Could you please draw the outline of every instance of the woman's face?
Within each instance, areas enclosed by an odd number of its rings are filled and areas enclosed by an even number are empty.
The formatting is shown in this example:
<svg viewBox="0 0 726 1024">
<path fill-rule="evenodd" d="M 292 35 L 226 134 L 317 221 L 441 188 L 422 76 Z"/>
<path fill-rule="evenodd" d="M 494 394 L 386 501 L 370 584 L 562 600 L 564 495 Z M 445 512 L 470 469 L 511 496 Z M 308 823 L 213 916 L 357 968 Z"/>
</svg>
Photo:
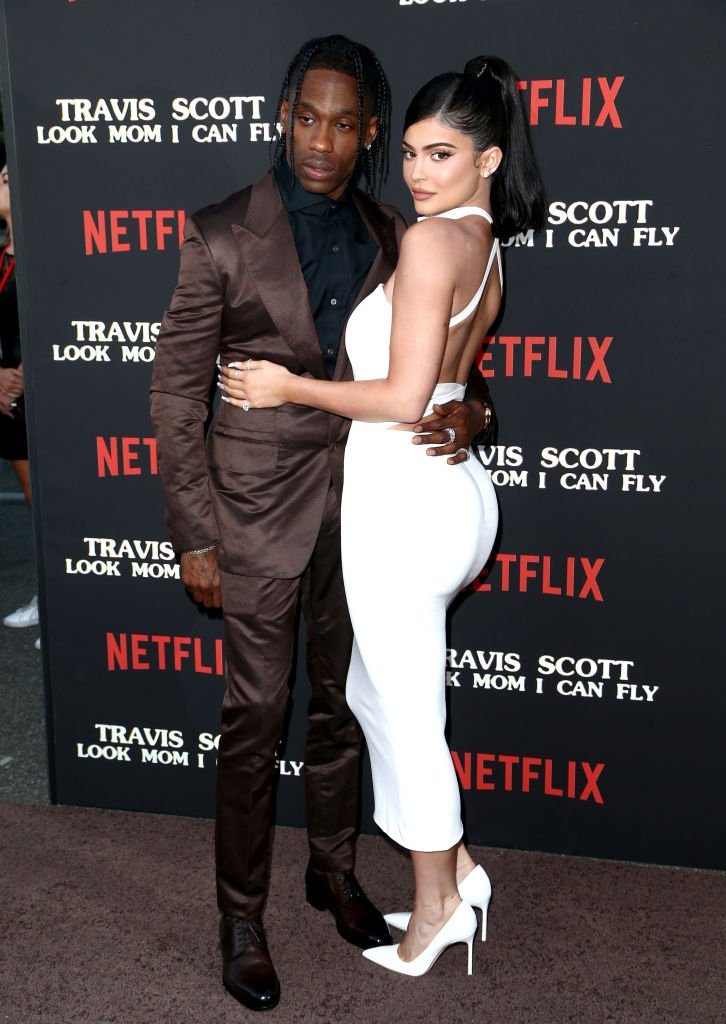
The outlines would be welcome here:
<svg viewBox="0 0 726 1024">
<path fill-rule="evenodd" d="M 8 181 L 8 170 L 7 165 L 4 165 L 0 174 L 0 216 L 4 216 L 10 213 L 10 195 Z"/>
<path fill-rule="evenodd" d="M 407 129 L 402 144 L 404 180 L 413 197 L 416 211 L 419 215 L 431 215 L 464 205 L 488 205 L 489 186 L 488 179 L 483 177 L 488 149 L 485 154 L 476 154 L 471 139 L 463 133 L 447 127 L 435 118 L 428 118 L 412 125 Z"/>
</svg>

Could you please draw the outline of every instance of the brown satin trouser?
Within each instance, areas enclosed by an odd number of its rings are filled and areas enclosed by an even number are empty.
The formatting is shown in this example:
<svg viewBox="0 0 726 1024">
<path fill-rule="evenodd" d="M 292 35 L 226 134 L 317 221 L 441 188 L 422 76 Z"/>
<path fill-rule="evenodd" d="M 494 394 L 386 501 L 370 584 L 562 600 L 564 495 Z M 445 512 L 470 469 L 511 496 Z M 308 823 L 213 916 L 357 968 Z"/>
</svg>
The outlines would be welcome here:
<svg viewBox="0 0 726 1024">
<path fill-rule="evenodd" d="M 274 812 L 275 754 L 285 726 L 295 633 L 297 603 L 300 596 L 308 634 L 308 673 L 312 691 L 305 756 L 306 811 L 311 863 L 321 871 L 352 870 L 358 813 L 360 730 L 345 700 L 345 683 L 351 653 L 352 631 L 346 605 L 340 559 L 340 522 L 338 497 L 330 487 L 315 550 L 302 577 L 294 579 L 269 579 L 222 573 L 222 585 L 226 654 L 226 683 L 217 768 L 216 852 L 218 905 L 222 913 L 236 917 L 261 917 L 267 891 Z"/>
</svg>

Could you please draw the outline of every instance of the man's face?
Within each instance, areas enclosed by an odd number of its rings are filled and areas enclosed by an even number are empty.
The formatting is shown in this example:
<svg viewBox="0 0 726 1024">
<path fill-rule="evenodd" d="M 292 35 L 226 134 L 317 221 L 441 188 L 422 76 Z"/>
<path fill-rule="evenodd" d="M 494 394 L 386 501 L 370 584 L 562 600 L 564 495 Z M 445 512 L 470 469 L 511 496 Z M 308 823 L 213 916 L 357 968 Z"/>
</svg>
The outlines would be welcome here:
<svg viewBox="0 0 726 1024">
<path fill-rule="evenodd" d="M 356 81 L 349 75 L 330 70 L 316 69 L 307 71 L 303 80 L 295 116 L 294 127 L 290 125 L 291 102 L 283 100 L 281 107 L 281 118 L 289 139 L 294 129 L 294 172 L 305 190 L 337 199 L 343 192 L 356 164 L 358 136 L 358 105 Z M 364 147 L 372 143 L 376 133 L 376 118 L 364 115 L 362 142 Z"/>
</svg>

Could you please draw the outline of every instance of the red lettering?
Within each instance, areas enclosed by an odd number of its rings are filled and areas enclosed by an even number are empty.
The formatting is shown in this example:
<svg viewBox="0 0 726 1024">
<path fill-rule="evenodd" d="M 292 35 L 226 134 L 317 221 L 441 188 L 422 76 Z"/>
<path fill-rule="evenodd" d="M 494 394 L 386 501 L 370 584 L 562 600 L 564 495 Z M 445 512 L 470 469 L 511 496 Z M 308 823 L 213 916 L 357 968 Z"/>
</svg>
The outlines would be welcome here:
<svg viewBox="0 0 726 1024">
<path fill-rule="evenodd" d="M 575 784 L 576 776 L 577 763 L 573 761 L 568 761 L 567 792 L 568 798 L 573 799 L 575 798 L 576 794 Z"/>
<path fill-rule="evenodd" d="M 604 362 L 604 357 L 608 350 L 613 340 L 612 336 L 604 338 L 602 343 L 598 343 L 598 339 L 589 335 L 588 340 L 593 356 L 593 361 L 586 377 L 587 381 L 594 380 L 598 373 L 605 383 L 611 383 L 611 379 Z"/>
<path fill-rule="evenodd" d="M 591 598 L 602 603 L 604 599 L 597 578 L 605 563 L 605 558 L 590 559 L 585 557 L 565 556 L 564 561 L 564 585 L 554 584 L 555 564 L 561 566 L 561 561 L 550 555 L 500 553 L 496 555 L 492 564 L 499 567 L 498 588 L 501 592 L 508 592 L 515 586 L 519 593 L 527 593 L 535 589 L 531 584 L 531 580 L 539 580 L 539 589 L 543 595 L 575 597 L 582 599 Z M 491 576 L 491 567 L 485 567 L 471 586 L 472 590 L 490 592 L 496 583 L 483 581 Z M 577 578 L 579 569 L 584 578 L 581 584 Z M 518 572 L 516 585 L 514 572 Z"/>
<path fill-rule="evenodd" d="M 520 559 L 519 591 L 526 594 L 528 588 L 527 581 L 530 579 L 535 579 L 537 575 L 536 569 L 530 567 L 530 565 L 536 566 L 540 561 L 539 556 L 533 555 L 522 555 Z"/>
<path fill-rule="evenodd" d="M 108 445 L 103 437 L 97 436 L 96 440 L 97 456 L 97 468 L 99 478 L 105 477 L 107 469 L 110 475 L 115 476 L 119 476 L 118 442 L 116 437 L 109 438 L 109 443 Z"/>
<path fill-rule="evenodd" d="M 142 471 L 140 466 L 132 465 L 138 461 L 138 453 L 132 449 L 137 447 L 140 443 L 141 439 L 137 437 L 124 437 L 121 442 L 122 450 L 122 462 L 124 475 L 132 475 L 136 476 L 141 475 Z"/>
<path fill-rule="evenodd" d="M 598 782 L 605 767 L 604 763 L 593 764 L 572 760 L 562 763 L 562 772 L 567 778 L 566 790 L 553 784 L 554 764 L 553 759 L 526 755 L 495 754 L 486 752 L 465 752 L 461 754 L 452 750 L 451 756 L 458 779 L 463 789 L 472 790 L 472 761 L 475 756 L 476 769 L 475 788 L 480 791 L 491 791 L 502 789 L 508 793 L 536 793 L 548 796 L 586 801 L 591 800 L 602 805 L 604 801 Z M 581 771 L 585 778 L 585 784 L 578 796 L 578 778 Z M 515 780 L 515 767 L 521 764 L 521 769 Z M 501 771 L 496 770 L 497 765 L 501 766 Z"/>
<path fill-rule="evenodd" d="M 123 671 L 128 670 L 128 653 L 127 634 L 121 634 L 117 639 L 114 633 L 106 632 L 107 666 L 108 672 L 113 671 L 117 668 Z"/>
<path fill-rule="evenodd" d="M 582 126 L 590 126 L 591 94 L 591 78 L 587 77 L 583 79 L 582 88 L 582 106 L 581 110 L 582 118 Z"/>
<path fill-rule="evenodd" d="M 577 123 L 575 115 L 566 115 L 564 112 L 564 103 L 565 83 L 565 79 L 557 79 L 555 85 L 555 123 L 558 125 L 574 125 Z"/>
<path fill-rule="evenodd" d="M 532 370 L 533 362 L 542 362 L 542 353 L 534 350 L 535 345 L 545 345 L 545 337 L 526 336 L 525 341 L 524 368 L 524 374 L 527 378 L 532 376 Z"/>
<path fill-rule="evenodd" d="M 204 664 L 202 660 L 202 640 L 198 637 L 194 639 L 194 667 L 195 671 L 201 674 L 212 674 L 212 667 Z"/>
<path fill-rule="evenodd" d="M 181 671 L 183 661 L 190 658 L 191 637 L 174 636 L 173 641 L 173 666 L 175 671 Z"/>
<path fill-rule="evenodd" d="M 513 769 L 514 765 L 519 763 L 519 756 L 507 755 L 499 755 L 498 760 L 504 764 L 505 768 L 505 782 L 504 789 L 511 792 L 513 788 Z"/>
<path fill-rule="evenodd" d="M 489 349 L 490 344 L 494 341 L 493 336 L 487 336 L 484 340 L 482 348 L 478 367 L 483 378 L 489 378 L 494 376 L 494 370 L 488 369 L 484 369 L 483 365 L 484 361 L 491 362 L 493 354 Z"/>
<path fill-rule="evenodd" d="M 148 635 L 144 634 L 131 634 L 131 647 L 132 653 L 131 666 L 134 671 L 147 670 L 151 667 L 148 661 L 141 660 L 147 658 L 148 652 L 146 645 L 149 639 Z"/>
<path fill-rule="evenodd" d="M 561 587 L 555 587 L 551 585 L 551 556 L 544 556 L 542 560 L 543 565 L 542 580 L 542 590 L 543 594 L 554 595 L 560 595 L 562 592 Z"/>
<path fill-rule="evenodd" d="M 83 222 L 85 255 L 110 252 L 119 253 L 133 251 L 145 252 L 150 250 L 163 251 L 167 248 L 167 239 L 173 239 L 181 246 L 183 240 L 186 215 L 184 210 L 122 210 L 83 210 Z"/>
<path fill-rule="evenodd" d="M 552 80 L 539 80 L 531 82 L 530 92 L 531 96 L 530 107 L 530 125 L 539 125 L 539 111 L 549 106 L 549 98 L 541 96 L 541 92 L 545 90 L 551 90 L 552 86 Z"/>
<path fill-rule="evenodd" d="M 472 757 L 470 752 L 464 753 L 464 764 L 463 766 L 458 754 L 454 751 L 451 752 L 453 763 L 462 788 L 470 791 L 472 783 Z"/>
<path fill-rule="evenodd" d="M 131 245 L 127 242 L 121 240 L 127 233 L 127 227 L 120 224 L 120 218 L 127 219 L 129 214 L 127 210 L 112 210 L 109 215 L 110 219 L 111 233 L 111 247 L 113 252 L 130 251 Z"/>
<path fill-rule="evenodd" d="M 174 227 L 166 223 L 169 220 L 175 220 L 175 210 L 157 210 L 155 214 L 156 240 L 157 249 L 162 250 L 165 248 L 165 238 L 174 234 Z"/>
<path fill-rule="evenodd" d="M 99 477 L 109 476 L 139 476 L 146 471 L 151 475 L 158 475 L 158 455 L 156 439 L 152 437 L 119 437 L 114 436 L 107 438 L 96 436 L 97 473 Z M 140 457 L 145 448 L 145 457 L 142 461 Z"/>
<path fill-rule="evenodd" d="M 548 339 L 548 377 L 553 378 L 567 378 L 568 374 L 566 370 L 557 368 L 557 338 L 551 335 Z"/>
<path fill-rule="evenodd" d="M 104 211 L 97 211 L 97 216 L 98 220 L 95 220 L 92 211 L 84 209 L 83 214 L 84 235 L 85 243 L 85 255 L 92 255 L 94 250 L 99 253 L 105 253 L 108 251 L 107 247 L 106 224 Z"/>
<path fill-rule="evenodd" d="M 597 763 L 593 769 L 588 762 L 581 762 L 581 766 L 587 777 L 587 784 L 580 795 L 580 800 L 594 799 L 596 803 L 603 804 L 604 802 L 601 793 L 597 784 L 597 780 L 605 767 L 604 763 Z"/>
<path fill-rule="evenodd" d="M 479 790 L 494 790 L 495 786 L 494 782 L 485 782 L 483 778 L 492 776 L 494 769 L 485 762 L 494 762 L 497 758 L 492 754 L 477 754 L 477 755 L 477 763 L 476 788 Z"/>
<path fill-rule="evenodd" d="M 163 671 L 167 669 L 166 654 L 166 650 L 171 642 L 171 636 L 165 635 L 151 635 L 151 642 L 156 644 L 157 649 L 158 669 Z"/>
<path fill-rule="evenodd" d="M 557 796 L 563 796 L 563 789 L 553 786 L 552 779 L 552 773 L 553 763 L 551 759 L 546 759 L 544 763 L 544 791 L 546 795 Z"/>
<path fill-rule="evenodd" d="M 534 770 L 536 766 L 541 765 L 541 759 L 533 757 L 524 757 L 522 760 L 522 786 L 523 792 L 530 792 L 530 786 L 531 782 L 539 779 L 539 772 Z"/>
<path fill-rule="evenodd" d="M 149 220 L 153 217 L 153 211 L 149 210 L 133 210 L 132 217 L 137 221 L 139 236 L 139 246 L 142 251 L 148 251 L 148 233 L 147 229 Z"/>
<path fill-rule="evenodd" d="M 581 558 L 580 560 L 586 575 L 586 579 L 582 589 L 577 597 L 584 599 L 591 593 L 596 601 L 603 601 L 602 594 L 596 580 L 597 575 L 604 564 L 605 558 L 599 558 L 592 562 L 586 558 Z"/>
<path fill-rule="evenodd" d="M 514 345 L 521 345 L 521 337 L 500 336 L 499 343 L 504 345 L 506 353 L 505 360 L 505 375 L 509 377 L 514 375 Z"/>
<path fill-rule="evenodd" d="M 605 77 L 598 77 L 598 83 L 600 87 L 604 102 L 601 110 L 595 123 L 595 127 L 602 127 L 608 118 L 615 128 L 623 128 L 615 106 L 614 101 L 624 81 L 624 76 L 617 76 L 611 86 Z"/>
</svg>

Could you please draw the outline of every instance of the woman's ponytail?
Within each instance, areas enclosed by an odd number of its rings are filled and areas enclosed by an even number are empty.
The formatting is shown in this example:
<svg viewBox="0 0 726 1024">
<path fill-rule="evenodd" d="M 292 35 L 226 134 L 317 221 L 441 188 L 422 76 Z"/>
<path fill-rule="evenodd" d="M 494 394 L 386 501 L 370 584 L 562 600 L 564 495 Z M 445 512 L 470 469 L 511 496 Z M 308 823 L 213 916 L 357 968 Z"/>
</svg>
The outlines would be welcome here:
<svg viewBox="0 0 726 1024">
<path fill-rule="evenodd" d="M 524 231 L 541 228 L 545 219 L 545 201 L 544 190 L 532 149 L 525 115 L 515 74 L 506 62 L 494 56 L 481 56 L 468 61 L 463 74 L 450 72 L 436 77 L 420 89 L 409 106 L 404 121 L 404 133 L 410 125 L 434 116 L 446 125 L 471 137 L 476 154 L 496 145 L 502 150 L 503 158 L 492 179 L 491 200 L 495 234 L 501 238 L 507 238 Z"/>
<path fill-rule="evenodd" d="M 488 77 L 498 90 L 503 114 L 502 140 L 499 144 L 503 152 L 503 159 L 492 180 L 491 192 L 492 212 L 500 235 L 506 238 L 526 230 L 542 228 L 545 218 L 545 199 L 543 186 L 532 148 L 518 81 L 511 67 L 502 59 L 492 56 L 476 57 L 467 63 L 464 73 L 485 88 Z"/>
</svg>

